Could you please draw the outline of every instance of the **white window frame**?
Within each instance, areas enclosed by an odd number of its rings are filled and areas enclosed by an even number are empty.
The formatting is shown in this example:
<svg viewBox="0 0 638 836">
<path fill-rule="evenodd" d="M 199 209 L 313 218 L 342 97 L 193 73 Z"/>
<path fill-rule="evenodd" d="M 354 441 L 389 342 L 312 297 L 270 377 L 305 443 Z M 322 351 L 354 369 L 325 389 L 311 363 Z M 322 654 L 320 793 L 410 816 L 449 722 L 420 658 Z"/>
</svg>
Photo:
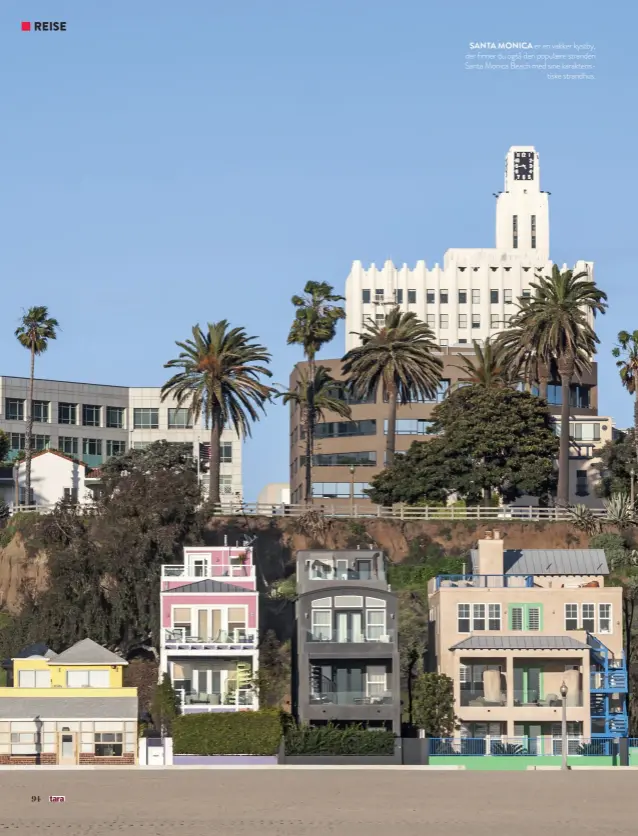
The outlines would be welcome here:
<svg viewBox="0 0 638 836">
<path fill-rule="evenodd" d="M 72 668 L 66 672 L 66 687 L 71 688 L 106 688 L 110 687 L 110 676 L 108 670 L 97 670 Z M 87 674 L 82 679 L 82 684 L 70 684 L 69 679 L 69 675 L 75 675 L 73 678 L 83 674 Z M 106 679 L 106 685 L 103 682 L 96 684 L 95 680 L 99 678 Z"/>
<path fill-rule="evenodd" d="M 609 634 L 613 633 L 613 621 L 612 617 L 613 613 L 613 607 L 611 603 L 598 603 L 598 632 L 601 634 Z M 609 616 L 602 616 L 601 611 L 603 607 L 609 608 L 608 609 Z M 608 621 L 609 623 L 609 629 L 604 630 L 602 626 L 603 620 Z"/>
<path fill-rule="evenodd" d="M 485 603 L 473 603 L 472 608 L 472 619 L 471 624 L 472 632 L 476 631 L 479 632 L 485 632 L 487 627 L 487 621 L 486 614 L 487 608 Z M 474 624 L 478 621 L 483 621 L 483 628 L 477 628 Z M 476 613 L 482 613 L 482 615 Z"/>
<path fill-rule="evenodd" d="M 500 603 L 488 604 L 488 610 L 487 629 L 491 631 L 500 631 L 502 622 L 502 612 Z M 498 627 L 492 627 L 490 623 L 498 621 Z"/>
<path fill-rule="evenodd" d="M 311 630 L 314 641 L 333 641 L 333 609 L 313 609 L 311 612 Z M 322 632 L 326 631 L 328 638 L 315 638 L 316 632 L 316 628 L 321 628 Z M 327 624 L 317 624 L 316 615 L 327 616 Z"/>
<path fill-rule="evenodd" d="M 570 602 L 572 603 L 565 603 L 564 608 L 564 624 L 565 630 L 571 632 L 575 630 L 579 630 L 581 625 L 580 612 L 580 608 L 578 603 Z M 576 623 L 576 627 L 568 627 L 567 624 L 568 620 L 573 621 L 575 617 L 567 615 L 568 607 L 576 607 L 576 617 L 575 619 Z"/>
<path fill-rule="evenodd" d="M 588 632 L 595 633 L 597 628 L 596 617 L 596 605 L 590 602 L 586 602 L 580 604 L 581 616 L 580 621 L 581 629 L 586 630 Z M 584 624 L 585 620 L 590 621 L 592 625 L 591 629 L 584 628 Z M 584 608 L 589 608 L 587 612 L 591 612 L 591 616 L 588 615 L 586 620 Z"/>
<path fill-rule="evenodd" d="M 386 635 L 386 609 L 366 609 L 366 641 L 381 641 L 382 636 Z M 377 616 L 381 616 L 380 622 L 377 624 L 373 623 L 371 616 Z M 381 629 L 376 636 L 372 637 L 372 630 L 377 631 L 377 627 Z"/>
<path fill-rule="evenodd" d="M 468 603 L 457 603 L 457 632 L 464 634 L 472 632 L 472 605 Z M 461 619 L 468 622 L 468 630 L 466 631 L 460 629 L 460 623 Z M 460 616 L 460 607 L 467 607 L 467 616 Z"/>
<path fill-rule="evenodd" d="M 387 691 L 387 672 L 371 674 L 366 670 L 365 680 L 366 678 L 366 697 L 382 697 Z"/>
<path fill-rule="evenodd" d="M 32 669 L 27 670 L 23 669 L 18 672 L 18 688 L 47 688 L 51 687 L 51 674 L 50 670 Z"/>
</svg>

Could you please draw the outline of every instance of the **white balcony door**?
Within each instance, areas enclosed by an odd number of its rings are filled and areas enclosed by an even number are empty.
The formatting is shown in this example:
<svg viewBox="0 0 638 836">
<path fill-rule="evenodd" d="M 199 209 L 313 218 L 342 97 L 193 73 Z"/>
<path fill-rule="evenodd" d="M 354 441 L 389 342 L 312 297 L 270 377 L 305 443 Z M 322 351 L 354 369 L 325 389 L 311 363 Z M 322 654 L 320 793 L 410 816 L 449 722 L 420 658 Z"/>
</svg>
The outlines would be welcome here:
<svg viewBox="0 0 638 836">
<path fill-rule="evenodd" d="M 204 578 L 209 576 L 210 560 L 207 556 L 190 556 L 189 561 L 189 575 L 191 576 Z"/>
<path fill-rule="evenodd" d="M 363 642 L 363 628 L 362 612 L 337 611 L 336 616 L 337 642 L 350 642 L 359 643 Z"/>
</svg>

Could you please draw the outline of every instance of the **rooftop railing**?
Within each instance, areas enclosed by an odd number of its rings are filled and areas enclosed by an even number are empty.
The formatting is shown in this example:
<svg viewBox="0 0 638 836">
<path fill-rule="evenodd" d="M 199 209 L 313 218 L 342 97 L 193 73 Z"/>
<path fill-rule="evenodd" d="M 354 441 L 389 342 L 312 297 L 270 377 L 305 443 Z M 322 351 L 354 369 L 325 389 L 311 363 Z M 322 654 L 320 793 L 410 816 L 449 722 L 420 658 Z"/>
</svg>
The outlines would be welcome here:
<svg viewBox="0 0 638 836">
<path fill-rule="evenodd" d="M 255 567 L 249 563 L 243 564 L 212 564 L 207 566 L 203 565 L 166 564 L 162 566 L 162 579 L 191 578 L 199 580 L 208 579 L 226 579 L 230 578 L 250 580 L 255 578 Z"/>
<path fill-rule="evenodd" d="M 436 589 L 445 588 L 534 588 L 534 576 L 525 574 L 504 574 L 502 575 L 440 575 L 436 577 Z"/>
</svg>

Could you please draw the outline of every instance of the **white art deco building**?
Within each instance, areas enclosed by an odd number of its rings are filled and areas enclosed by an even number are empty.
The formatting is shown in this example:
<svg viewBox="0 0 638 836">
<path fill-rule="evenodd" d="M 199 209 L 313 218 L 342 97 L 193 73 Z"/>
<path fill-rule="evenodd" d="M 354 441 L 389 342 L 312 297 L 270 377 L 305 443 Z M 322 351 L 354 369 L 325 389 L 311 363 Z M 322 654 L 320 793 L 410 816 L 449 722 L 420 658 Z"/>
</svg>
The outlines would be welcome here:
<svg viewBox="0 0 638 836">
<path fill-rule="evenodd" d="M 483 249 L 455 248 L 445 252 L 442 268 L 437 262 L 430 270 L 422 260 L 411 270 L 405 263 L 400 269 L 388 260 L 380 270 L 373 264 L 366 270 L 360 261 L 355 261 L 346 282 L 346 351 L 357 344 L 363 323 L 370 319 L 382 321 L 388 309 L 397 304 L 404 310 L 413 311 L 432 328 L 437 340 L 442 346 L 471 345 L 473 340 L 483 340 L 502 329 L 516 310 L 517 299 L 527 294 L 537 272 L 551 273 L 548 192 L 541 190 L 539 158 L 534 146 L 512 146 L 506 156 L 504 190 L 497 195 L 495 247 Z M 575 271 L 588 270 L 593 279 L 593 263 L 581 261 L 572 267 Z"/>
</svg>

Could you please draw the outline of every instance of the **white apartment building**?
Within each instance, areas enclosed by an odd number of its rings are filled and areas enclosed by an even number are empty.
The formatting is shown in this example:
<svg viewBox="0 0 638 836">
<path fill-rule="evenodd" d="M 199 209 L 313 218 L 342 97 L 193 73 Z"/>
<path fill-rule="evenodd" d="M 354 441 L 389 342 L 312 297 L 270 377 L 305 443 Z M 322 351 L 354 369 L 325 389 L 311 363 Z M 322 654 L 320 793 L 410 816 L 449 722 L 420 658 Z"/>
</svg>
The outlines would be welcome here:
<svg viewBox="0 0 638 836">
<path fill-rule="evenodd" d="M 439 345 L 458 346 L 496 335 L 509 321 L 521 296 L 527 295 L 537 272 L 550 273 L 549 193 L 541 190 L 539 158 L 534 146 L 512 146 L 506 156 L 504 190 L 496 195 L 496 218 L 495 249 L 450 249 L 445 254 L 442 268 L 437 262 L 431 270 L 420 260 L 412 270 L 405 264 L 399 269 L 388 259 L 380 270 L 373 264 L 366 270 L 360 261 L 355 261 L 346 282 L 346 351 L 357 345 L 363 324 L 371 319 L 382 322 L 388 309 L 398 304 L 402 310 L 412 311 L 432 328 Z M 593 262 L 578 261 L 573 269 L 577 271 L 587 270 L 593 279 Z"/>
<path fill-rule="evenodd" d="M 159 440 L 192 445 L 194 456 L 199 455 L 202 482 L 206 487 L 209 452 L 209 432 L 202 426 L 192 425 L 186 408 L 179 408 L 171 398 L 162 403 L 159 387 L 128 387 L 35 379 L 33 404 L 34 428 L 33 447 L 35 451 L 54 449 L 93 468 L 98 468 L 110 457 L 123 453 L 129 448 L 142 449 Z M 10 443 L 9 462 L 25 447 L 29 379 L 25 378 L 0 376 L 0 429 L 8 434 Z M 221 492 L 229 498 L 242 496 L 242 444 L 236 434 L 230 430 L 223 433 L 221 441 Z"/>
</svg>

